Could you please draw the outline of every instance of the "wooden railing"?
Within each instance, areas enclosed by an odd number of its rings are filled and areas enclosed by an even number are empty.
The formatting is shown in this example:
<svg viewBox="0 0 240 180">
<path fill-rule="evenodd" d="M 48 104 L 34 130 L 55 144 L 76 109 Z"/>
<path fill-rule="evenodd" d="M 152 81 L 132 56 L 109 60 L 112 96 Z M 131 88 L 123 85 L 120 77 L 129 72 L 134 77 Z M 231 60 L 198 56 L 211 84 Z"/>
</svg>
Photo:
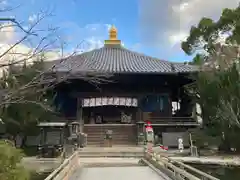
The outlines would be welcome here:
<svg viewBox="0 0 240 180">
<path fill-rule="evenodd" d="M 196 124 L 196 125 L 198 124 L 196 120 L 192 117 L 150 117 L 149 120 L 153 125 L 156 124 L 156 125 L 159 124 L 194 124 L 192 125 Z"/>
<path fill-rule="evenodd" d="M 181 162 L 177 161 L 170 160 L 170 162 L 178 167 L 179 167 L 192 174 L 196 176 L 202 178 L 200 179 L 209 180 L 219 180 L 218 178 L 214 177 L 209 174 L 205 173 L 204 172 L 197 169 L 191 166 L 185 164 Z"/>
<path fill-rule="evenodd" d="M 171 160 L 170 158 L 165 155 L 156 154 L 154 153 L 145 152 L 145 159 L 149 162 L 155 167 L 161 171 L 174 180 L 221 180 L 219 179 L 190 166 L 185 164 L 181 162 Z"/>
<path fill-rule="evenodd" d="M 68 180 L 69 178 L 72 174 L 79 166 L 79 161 L 78 152 L 74 152 L 74 154 L 67 159 L 56 169 L 46 178 L 43 180 Z"/>
</svg>

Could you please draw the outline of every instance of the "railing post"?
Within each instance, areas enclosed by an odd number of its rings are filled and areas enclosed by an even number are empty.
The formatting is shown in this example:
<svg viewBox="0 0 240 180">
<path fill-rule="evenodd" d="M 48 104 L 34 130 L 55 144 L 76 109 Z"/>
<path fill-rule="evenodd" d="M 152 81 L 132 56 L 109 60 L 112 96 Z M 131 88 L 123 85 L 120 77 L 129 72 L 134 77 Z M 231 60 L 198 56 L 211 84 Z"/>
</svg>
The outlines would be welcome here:
<svg viewBox="0 0 240 180">
<path fill-rule="evenodd" d="M 161 165 L 160 166 L 165 169 L 170 173 L 173 175 L 171 175 L 174 179 L 181 180 L 221 180 L 217 178 L 203 172 L 197 169 L 183 163 L 182 162 L 173 160 L 167 156 L 159 154 L 156 154 L 156 152 L 150 153 L 147 148 L 147 150 L 145 152 L 145 157 L 147 157 L 147 161 L 149 159 L 159 164 L 157 166 Z"/>
<path fill-rule="evenodd" d="M 78 160 L 78 152 L 75 152 L 72 156 L 67 159 L 56 169 L 46 178 L 44 179 L 47 180 L 68 180 L 71 175 L 77 167 L 79 165 Z"/>
</svg>

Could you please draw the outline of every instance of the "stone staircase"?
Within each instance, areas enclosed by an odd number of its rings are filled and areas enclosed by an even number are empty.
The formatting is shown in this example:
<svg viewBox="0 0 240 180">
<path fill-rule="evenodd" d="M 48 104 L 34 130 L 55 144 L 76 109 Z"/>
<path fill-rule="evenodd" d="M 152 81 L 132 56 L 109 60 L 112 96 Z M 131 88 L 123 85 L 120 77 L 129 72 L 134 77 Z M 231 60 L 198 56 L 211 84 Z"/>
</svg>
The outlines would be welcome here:
<svg viewBox="0 0 240 180">
<path fill-rule="evenodd" d="M 91 147 L 91 146 L 79 149 L 78 155 L 80 156 L 82 161 L 83 159 L 84 158 L 106 158 L 127 158 L 140 158 L 144 157 L 144 147 L 133 145 L 135 146 L 122 146 L 104 147 Z"/>
<path fill-rule="evenodd" d="M 136 145 L 136 125 L 134 124 L 91 124 L 87 125 L 84 125 L 84 133 L 88 134 L 87 135 L 87 145 L 90 146 L 104 146 L 104 144 L 105 132 L 108 130 L 112 130 L 113 134 L 112 135 L 112 145 Z"/>
</svg>

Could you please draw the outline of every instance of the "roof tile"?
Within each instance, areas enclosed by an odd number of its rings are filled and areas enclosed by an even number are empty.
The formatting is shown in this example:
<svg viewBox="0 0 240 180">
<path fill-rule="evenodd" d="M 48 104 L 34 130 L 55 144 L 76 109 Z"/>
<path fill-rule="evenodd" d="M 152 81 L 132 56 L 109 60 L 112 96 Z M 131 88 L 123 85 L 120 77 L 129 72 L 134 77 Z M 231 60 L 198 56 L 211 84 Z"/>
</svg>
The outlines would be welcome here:
<svg viewBox="0 0 240 180">
<path fill-rule="evenodd" d="M 101 73 L 99 72 L 106 73 L 172 73 L 185 72 L 198 71 L 197 67 L 184 64 L 185 63 L 175 63 L 163 60 L 161 60 L 135 52 L 129 50 L 122 47 L 109 47 L 105 47 L 88 52 L 65 59 L 61 63 L 56 65 L 54 69 L 55 71 L 62 72 L 68 71 L 75 72 L 96 72 Z"/>
</svg>

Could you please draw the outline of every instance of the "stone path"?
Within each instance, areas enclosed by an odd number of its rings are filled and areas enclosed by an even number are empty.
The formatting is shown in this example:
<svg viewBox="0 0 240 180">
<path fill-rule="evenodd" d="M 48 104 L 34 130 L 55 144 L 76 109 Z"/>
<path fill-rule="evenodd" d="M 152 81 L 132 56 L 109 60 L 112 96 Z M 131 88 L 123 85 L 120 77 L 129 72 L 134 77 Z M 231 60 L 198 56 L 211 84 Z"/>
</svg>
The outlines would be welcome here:
<svg viewBox="0 0 240 180">
<path fill-rule="evenodd" d="M 151 169 L 148 167 L 140 166 L 136 166 L 138 167 L 102 167 L 84 168 L 82 171 L 80 176 L 75 175 L 75 179 L 73 180 L 97 180 L 101 179 L 108 180 L 134 180 L 132 179 L 141 180 L 145 180 L 149 179 L 154 180 L 162 180 L 162 178 L 156 173 Z"/>
</svg>

